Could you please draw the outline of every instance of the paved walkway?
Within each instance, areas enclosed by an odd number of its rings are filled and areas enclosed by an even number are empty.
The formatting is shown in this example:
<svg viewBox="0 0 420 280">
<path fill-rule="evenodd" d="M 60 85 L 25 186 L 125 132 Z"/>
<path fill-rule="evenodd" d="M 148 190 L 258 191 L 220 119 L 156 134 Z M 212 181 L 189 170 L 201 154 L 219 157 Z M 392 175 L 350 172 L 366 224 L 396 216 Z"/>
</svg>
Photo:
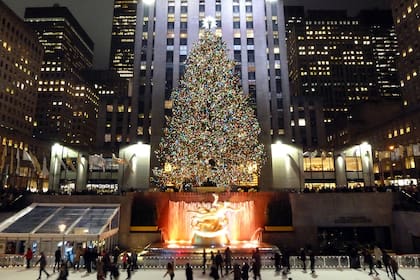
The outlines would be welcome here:
<svg viewBox="0 0 420 280">
<path fill-rule="evenodd" d="M 285 277 L 281 275 L 277 275 L 271 270 L 262 270 L 262 279 L 266 280 L 275 279 L 286 279 L 290 278 L 294 280 L 314 279 L 325 280 L 379 280 L 392 279 L 386 276 L 386 272 L 379 270 L 379 276 L 369 276 L 367 272 L 362 270 L 354 270 L 346 269 L 342 270 L 328 269 L 318 270 L 315 275 L 309 273 L 305 273 L 299 270 L 292 270 L 292 273 Z M 21 267 L 17 268 L 6 268 L 0 269 L 0 279 L 5 280 L 35 280 L 38 276 L 38 269 L 36 268 L 27 269 Z M 133 280 L 138 280 L 142 279 L 149 280 L 163 279 L 164 270 L 146 269 L 148 270 L 139 270 L 134 273 L 131 278 Z M 404 278 L 406 280 L 420 280 L 420 269 L 400 269 L 400 273 Z M 83 271 L 77 272 L 73 272 L 71 269 L 68 280 L 80 279 L 85 280 L 96 280 L 96 273 L 87 274 Z M 194 279 L 211 279 L 210 277 L 202 274 L 197 268 L 194 272 Z M 175 280 L 186 279 L 184 270 L 175 270 Z M 125 271 L 120 271 L 121 273 L 119 280 L 125 280 L 127 275 Z M 57 272 L 48 278 L 50 280 L 56 280 L 58 276 Z M 230 280 L 234 278 L 231 273 L 228 277 L 223 277 L 222 279 Z M 52 269 L 48 269 L 48 273 L 52 273 Z M 41 279 L 47 279 L 44 274 Z M 170 280 L 169 275 L 165 279 Z"/>
</svg>

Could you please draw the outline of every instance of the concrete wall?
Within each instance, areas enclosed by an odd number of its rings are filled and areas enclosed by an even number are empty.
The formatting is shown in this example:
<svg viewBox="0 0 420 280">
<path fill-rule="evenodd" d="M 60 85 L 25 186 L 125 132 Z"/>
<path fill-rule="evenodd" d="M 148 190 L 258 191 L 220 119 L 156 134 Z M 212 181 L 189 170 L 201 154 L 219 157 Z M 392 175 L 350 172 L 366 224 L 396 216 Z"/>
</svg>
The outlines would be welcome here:
<svg viewBox="0 0 420 280">
<path fill-rule="evenodd" d="M 393 210 L 393 193 L 331 193 L 315 194 L 290 193 L 290 202 L 292 210 L 293 228 L 293 232 L 265 232 L 262 239 L 266 242 L 275 244 L 279 246 L 286 246 L 292 249 L 296 249 L 309 244 L 316 248 L 318 245 L 318 227 L 391 227 L 391 231 L 394 221 Z"/>
<path fill-rule="evenodd" d="M 394 243 L 396 248 L 398 248 L 398 251 L 406 253 L 414 253 L 413 242 L 412 238 L 415 237 L 420 238 L 420 212 L 410 212 L 396 211 L 393 213 L 394 223 Z"/>
<path fill-rule="evenodd" d="M 263 232 L 263 241 L 282 246 L 287 246 L 292 249 L 301 247 L 307 244 L 317 247 L 318 240 L 317 233 L 318 227 L 390 227 L 394 250 L 405 252 L 412 252 L 412 236 L 420 236 L 420 213 L 408 212 L 392 212 L 394 193 L 327 193 L 317 194 L 288 193 L 292 212 L 293 231 L 287 232 Z M 121 207 L 119 239 L 120 246 L 140 249 L 152 242 L 159 242 L 161 238 L 160 232 L 146 232 L 136 233 L 130 232 L 132 207 L 135 196 L 144 196 L 148 199 L 156 199 L 157 204 L 164 204 L 167 200 L 201 201 L 211 198 L 211 194 L 186 193 L 127 193 L 127 195 L 117 196 L 90 196 L 86 195 L 74 196 L 61 196 L 31 195 L 30 200 L 35 202 L 46 203 L 120 203 Z M 259 208 L 264 208 L 270 200 L 281 201 L 275 198 L 282 193 L 273 193 L 263 192 L 251 194 L 225 193 L 221 195 L 221 200 L 228 200 L 255 199 L 259 204 L 258 209 L 265 220 L 266 211 Z M 160 205 L 157 211 L 159 217 L 164 211 L 164 206 Z"/>
</svg>

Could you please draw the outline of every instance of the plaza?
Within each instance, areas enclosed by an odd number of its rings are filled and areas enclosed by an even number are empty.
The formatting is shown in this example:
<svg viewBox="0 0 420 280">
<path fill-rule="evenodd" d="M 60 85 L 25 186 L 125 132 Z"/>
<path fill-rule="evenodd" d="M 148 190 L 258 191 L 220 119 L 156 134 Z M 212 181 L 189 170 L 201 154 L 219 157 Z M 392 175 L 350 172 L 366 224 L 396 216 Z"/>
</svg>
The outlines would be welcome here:
<svg viewBox="0 0 420 280">
<path fill-rule="evenodd" d="M 306 273 L 301 270 L 292 270 L 291 274 L 286 277 L 296 280 L 312 279 L 333 280 L 366 280 L 373 279 L 377 280 L 388 279 L 393 279 L 386 275 L 386 271 L 379 270 L 379 276 L 370 276 L 367 271 L 350 269 L 323 269 L 321 270 L 317 270 L 315 274 Z M 26 269 L 22 267 L 15 267 L 13 268 L 4 268 L 0 269 L 1 278 L 9 280 L 10 279 L 19 280 L 36 279 L 38 276 L 38 269 L 36 268 Z M 165 269 L 140 269 L 133 274 L 131 279 L 162 279 L 165 272 Z M 79 279 L 91 280 L 96 279 L 96 273 L 86 274 L 84 270 L 77 272 L 70 270 L 68 280 Z M 420 271 L 419 269 L 400 269 L 399 273 L 403 276 L 405 280 L 414 280 L 419 279 Z M 270 269 L 262 270 L 262 279 L 266 280 L 273 279 L 288 279 L 281 275 L 275 274 L 274 270 Z M 201 270 L 197 267 L 194 271 L 194 279 L 210 279 L 209 275 L 202 275 Z M 175 269 L 175 279 L 185 279 L 185 271 L 181 269 Z M 120 279 L 126 279 L 126 272 L 120 269 Z M 220 279 L 233 279 L 233 275 L 231 274 L 227 277 L 223 277 Z M 56 272 L 55 274 L 51 274 L 50 279 L 55 279 L 58 275 Z M 46 270 L 50 273 L 52 272 L 51 267 Z M 41 279 L 46 279 L 44 274 Z M 169 279 L 169 275 L 165 278 Z"/>
</svg>

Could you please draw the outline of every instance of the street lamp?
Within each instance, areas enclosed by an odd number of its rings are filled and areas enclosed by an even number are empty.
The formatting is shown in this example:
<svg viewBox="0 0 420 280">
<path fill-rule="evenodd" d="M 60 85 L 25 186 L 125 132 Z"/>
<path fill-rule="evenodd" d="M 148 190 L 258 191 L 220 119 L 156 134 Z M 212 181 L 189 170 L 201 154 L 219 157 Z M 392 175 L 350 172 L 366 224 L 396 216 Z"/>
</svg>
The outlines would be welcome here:
<svg viewBox="0 0 420 280">
<path fill-rule="evenodd" d="M 58 227 L 61 234 L 62 232 L 62 255 L 61 257 L 63 261 L 64 259 L 64 247 L 65 237 L 65 233 L 66 225 L 65 224 L 60 224 Z"/>
</svg>

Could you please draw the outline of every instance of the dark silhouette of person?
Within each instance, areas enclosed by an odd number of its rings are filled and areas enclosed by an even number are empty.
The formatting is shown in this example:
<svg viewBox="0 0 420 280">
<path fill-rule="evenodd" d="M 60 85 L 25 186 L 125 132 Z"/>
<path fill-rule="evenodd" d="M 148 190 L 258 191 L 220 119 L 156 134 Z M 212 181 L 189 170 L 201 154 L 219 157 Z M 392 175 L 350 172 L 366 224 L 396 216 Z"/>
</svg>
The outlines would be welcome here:
<svg viewBox="0 0 420 280">
<path fill-rule="evenodd" d="M 301 247 L 300 252 L 300 260 L 302 263 L 303 269 L 306 273 L 306 253 L 303 247 L 302 249 Z"/>
<path fill-rule="evenodd" d="M 220 277 L 219 275 L 217 266 L 214 264 L 213 264 L 210 269 L 210 276 L 214 279 L 216 280 L 221 278 Z"/>
<path fill-rule="evenodd" d="M 193 271 L 189 263 L 187 263 L 186 266 L 185 270 L 186 276 L 186 280 L 193 280 Z"/>
<path fill-rule="evenodd" d="M 215 257 L 213 251 L 210 252 L 210 258 L 212 266 L 214 264 L 215 266 Z"/>
<path fill-rule="evenodd" d="M 315 273 L 315 255 L 313 250 L 310 250 L 309 253 L 310 267 L 312 275 L 313 274 Z"/>
<path fill-rule="evenodd" d="M 399 266 L 396 260 L 392 258 L 390 258 L 390 265 L 392 269 L 392 274 L 393 280 L 396 280 L 396 275 L 398 275 L 400 279 L 404 280 L 404 279 L 398 272 Z"/>
<path fill-rule="evenodd" d="M 173 280 L 175 275 L 174 271 L 174 267 L 173 263 L 169 262 L 168 261 L 166 268 L 166 272 L 163 277 L 166 277 L 166 275 L 169 275 L 171 280 Z"/>
<path fill-rule="evenodd" d="M 62 248 L 58 247 L 57 248 L 54 255 L 55 257 L 55 259 L 53 269 L 53 271 L 54 273 L 57 267 L 57 270 L 59 270 L 61 265 L 62 259 L 61 253 L 61 249 Z"/>
<path fill-rule="evenodd" d="M 369 271 L 369 275 L 372 275 L 373 274 L 373 270 L 376 274 L 376 275 L 380 275 L 379 274 L 374 267 L 374 261 L 372 256 L 366 249 L 365 258 L 365 262 L 368 264 L 370 272 Z"/>
<path fill-rule="evenodd" d="M 254 280 L 258 279 L 257 278 L 261 279 L 260 268 L 261 267 L 257 264 L 258 263 L 254 261 L 252 264 L 251 269 L 252 273 L 253 271 L 253 276 Z"/>
<path fill-rule="evenodd" d="M 203 272 L 201 273 L 205 274 L 206 270 L 206 265 L 207 259 L 206 252 L 205 248 L 203 248 L 202 259 Z"/>
<path fill-rule="evenodd" d="M 218 250 L 216 255 L 215 258 L 215 262 L 217 270 L 221 269 L 220 270 L 220 273 L 223 278 L 223 268 L 222 266 L 223 262 L 223 258 L 220 252 L 220 250 Z"/>
<path fill-rule="evenodd" d="M 276 252 L 274 255 L 274 262 L 275 270 L 276 272 L 280 272 L 281 268 L 281 256 L 279 252 Z"/>
<path fill-rule="evenodd" d="M 44 253 L 42 251 L 40 254 L 40 258 L 36 263 L 35 265 L 40 264 L 39 275 L 40 276 L 36 279 L 40 280 L 42 272 L 44 272 L 47 276 L 47 278 L 51 276 L 50 275 L 45 269 L 45 268 L 47 264 L 46 258 Z"/>
<path fill-rule="evenodd" d="M 57 280 L 67 280 L 68 274 L 69 276 L 67 265 L 63 262 L 62 262 L 59 269 L 59 275 Z"/>
<path fill-rule="evenodd" d="M 254 279 L 256 279 L 255 276 L 259 276 L 261 279 L 260 272 L 262 264 L 261 261 L 261 256 L 258 248 L 256 248 L 252 255 L 253 262 L 252 267 L 252 269 L 254 273 Z"/>
<path fill-rule="evenodd" d="M 383 249 L 382 259 L 383 257 L 383 262 L 385 269 L 387 273 L 388 278 L 390 273 L 392 276 L 392 271 L 390 259 L 391 259 L 390 255 L 384 250 Z"/>
<path fill-rule="evenodd" d="M 287 248 L 284 248 L 282 254 L 282 258 L 283 274 L 286 274 L 290 272 L 290 254 Z"/>
<path fill-rule="evenodd" d="M 241 276 L 243 280 L 248 280 L 249 278 L 249 272 L 250 268 L 248 263 L 246 262 L 242 265 L 242 269 L 241 269 L 242 271 Z"/>
<path fill-rule="evenodd" d="M 30 263 L 33 257 L 33 253 L 31 249 L 32 248 L 28 248 L 24 256 L 25 256 L 26 262 L 26 268 L 30 268 Z"/>
<path fill-rule="evenodd" d="M 240 265 L 235 263 L 233 266 L 233 272 L 234 278 L 232 279 L 237 280 L 241 280 L 241 269 Z"/>
<path fill-rule="evenodd" d="M 228 274 L 230 269 L 232 268 L 231 264 L 232 258 L 232 253 L 229 247 L 228 246 L 225 250 L 224 254 L 225 256 L 225 260 L 224 258 L 225 264 L 225 270 L 226 274 Z"/>
</svg>

